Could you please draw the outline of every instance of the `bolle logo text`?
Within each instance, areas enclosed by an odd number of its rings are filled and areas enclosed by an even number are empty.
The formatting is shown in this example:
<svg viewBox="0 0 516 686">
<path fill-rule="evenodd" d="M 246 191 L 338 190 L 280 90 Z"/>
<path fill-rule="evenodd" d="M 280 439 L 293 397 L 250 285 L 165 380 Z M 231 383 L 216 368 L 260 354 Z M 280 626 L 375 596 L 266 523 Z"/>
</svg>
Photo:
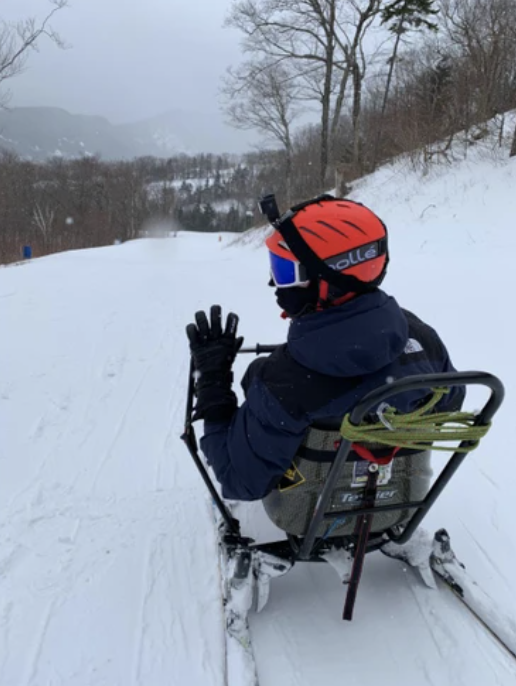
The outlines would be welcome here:
<svg viewBox="0 0 516 686">
<path fill-rule="evenodd" d="M 379 250 L 378 243 L 374 242 L 360 247 L 330 258 L 325 261 L 333 270 L 342 271 L 346 269 L 376 258 L 379 256 Z"/>
</svg>

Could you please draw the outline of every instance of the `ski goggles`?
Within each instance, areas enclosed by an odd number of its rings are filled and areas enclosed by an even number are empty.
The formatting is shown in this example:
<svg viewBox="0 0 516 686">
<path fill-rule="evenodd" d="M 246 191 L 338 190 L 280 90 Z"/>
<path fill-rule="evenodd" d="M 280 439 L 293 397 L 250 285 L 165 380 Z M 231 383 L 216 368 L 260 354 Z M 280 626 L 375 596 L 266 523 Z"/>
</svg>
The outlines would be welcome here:
<svg viewBox="0 0 516 686">
<path fill-rule="evenodd" d="M 301 287 L 305 287 L 309 285 L 310 281 L 305 267 L 298 262 L 287 259 L 269 251 L 270 267 L 271 277 L 276 288 L 287 288 L 296 286 Z"/>
</svg>

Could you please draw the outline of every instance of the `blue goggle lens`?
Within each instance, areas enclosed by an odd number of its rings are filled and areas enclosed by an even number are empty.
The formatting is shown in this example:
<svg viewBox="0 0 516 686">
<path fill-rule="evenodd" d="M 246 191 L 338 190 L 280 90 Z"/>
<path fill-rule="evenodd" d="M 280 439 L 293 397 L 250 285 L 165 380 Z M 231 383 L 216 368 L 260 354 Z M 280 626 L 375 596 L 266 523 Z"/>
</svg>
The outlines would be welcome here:
<svg viewBox="0 0 516 686">
<path fill-rule="evenodd" d="M 277 287 L 284 287 L 300 285 L 305 285 L 309 280 L 305 268 L 297 262 L 279 256 L 272 252 L 269 252 L 271 271 L 272 277 Z"/>
<path fill-rule="evenodd" d="M 296 271 L 295 264 L 293 261 L 286 259 L 271 252 L 269 252 L 271 272 L 276 285 L 283 286 L 293 285 L 296 281 Z"/>
</svg>

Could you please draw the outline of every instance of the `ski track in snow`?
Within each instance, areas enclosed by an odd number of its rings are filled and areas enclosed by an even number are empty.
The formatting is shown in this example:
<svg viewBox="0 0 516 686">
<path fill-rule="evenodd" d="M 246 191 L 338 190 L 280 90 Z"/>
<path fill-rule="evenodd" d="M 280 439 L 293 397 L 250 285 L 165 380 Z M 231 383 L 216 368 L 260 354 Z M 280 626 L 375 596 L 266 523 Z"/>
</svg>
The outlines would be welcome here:
<svg viewBox="0 0 516 686">
<path fill-rule="evenodd" d="M 121 413 L 120 418 L 116 426 L 113 437 L 106 451 L 100 460 L 92 482 L 92 490 L 94 490 L 105 466 L 112 456 L 113 450 L 116 444 L 126 427 L 128 416 L 152 367 L 152 361 L 146 367 L 139 380 L 130 395 L 127 403 Z"/>
<path fill-rule="evenodd" d="M 184 328 L 192 309 L 179 309 L 158 291 L 178 290 L 177 278 L 166 266 L 154 274 L 151 266 L 146 289 L 135 281 L 130 264 L 117 289 L 108 268 L 103 281 L 89 279 L 90 270 L 100 275 L 94 252 L 91 259 L 74 266 L 85 281 L 75 281 L 69 301 L 62 292 L 42 293 L 38 308 L 38 285 L 28 298 L 26 282 L 22 289 L 37 319 L 19 318 L 13 308 L 5 313 L 14 326 L 37 326 L 42 351 L 24 358 L 23 370 L 11 368 L 2 383 L 3 410 L 7 410 L 9 454 L 14 471 L 0 509 L 0 685 L 5 686 L 42 686 L 47 683 L 94 686 L 183 684 L 186 672 L 192 684 L 220 685 L 223 676 L 222 613 L 217 571 L 202 563 L 202 579 L 191 573 L 201 557 L 217 555 L 211 508 L 180 442 L 188 356 L 182 337 L 176 341 L 175 332 Z M 74 320 L 78 302 L 83 303 L 87 323 Z M 119 304 L 131 298 L 134 306 L 121 311 Z M 43 260 L 23 271 L 46 268 Z M 28 334 L 21 333 L 21 348 L 28 343 Z M 47 298 L 53 302 L 52 312 L 45 311 Z M 17 280 L 19 272 L 9 269 L 8 276 Z M 8 346 L 7 359 L 16 352 Z M 191 601 L 200 590 L 200 602 Z"/>
<path fill-rule="evenodd" d="M 53 613 L 58 601 L 55 596 L 49 603 L 43 614 L 43 616 L 38 633 L 36 634 L 32 648 L 28 651 L 30 655 L 27 665 L 27 677 L 23 681 L 24 686 L 32 686 L 34 683 L 37 675 L 38 665 L 42 651 L 44 642 Z"/>
<path fill-rule="evenodd" d="M 215 235 L 180 235 L 177 239 L 136 242 L 107 249 L 69 253 L 0 272 L 0 319 L 10 335 L 0 338 L 0 359 L 5 360 L 0 388 L 0 686 L 224 686 L 226 670 L 218 556 L 212 504 L 181 441 L 188 357 L 184 328 L 196 310 L 217 302 L 239 313 L 246 344 L 282 341 L 286 330 L 266 285 L 267 258 L 252 248 L 233 247 L 223 253 Z M 251 617 L 251 629 L 261 686 L 374 686 L 380 677 L 384 686 L 513 686 L 516 681 L 516 664 L 447 589 L 432 591 L 400 563 L 375 554 L 368 557 L 352 624 L 341 621 L 345 589 L 329 566 L 300 564 L 272 584 L 269 604 L 261 614 Z M 456 322 L 472 322 L 479 307 L 485 312 L 485 332 L 506 326 L 506 315 L 498 315 L 477 279 L 478 247 L 484 248 L 479 207 L 465 204 L 470 185 L 437 174 L 416 189 L 409 174 L 390 169 L 372 179 L 362 198 L 384 212 L 389 225 L 414 226 L 412 233 L 392 234 L 397 255 L 387 286 L 402 302 L 440 329 L 459 368 L 483 367 L 500 375 L 509 388 L 516 380 L 511 364 L 512 338 L 498 338 L 496 360 L 485 355 L 491 340 L 479 335 L 466 341 Z M 510 394 L 485 444 L 462 469 L 428 518 L 428 528 L 448 527 L 457 554 L 473 577 L 499 602 L 510 603 L 515 595 L 516 540 L 511 525 L 515 515 L 508 474 L 513 465 L 503 434 L 513 425 Z M 419 276 L 441 257 L 440 239 L 451 249 L 436 208 L 447 183 L 449 203 L 461 202 L 449 212 L 465 211 L 472 244 L 457 227 L 457 247 L 468 251 L 462 263 L 455 258 L 445 283 L 435 282 L 430 296 Z M 279 536 L 257 504 L 237 506 L 244 533 L 262 541 Z M 466 282 L 471 292 L 459 313 L 436 310 L 435 304 Z M 495 240 L 491 275 L 498 293 L 510 293 L 508 271 L 499 265 L 505 257 Z M 507 169 L 490 167 L 493 194 L 512 181 Z M 238 359 L 234 373 L 238 379 L 250 359 Z M 407 186 L 400 196 L 400 178 Z"/>
</svg>

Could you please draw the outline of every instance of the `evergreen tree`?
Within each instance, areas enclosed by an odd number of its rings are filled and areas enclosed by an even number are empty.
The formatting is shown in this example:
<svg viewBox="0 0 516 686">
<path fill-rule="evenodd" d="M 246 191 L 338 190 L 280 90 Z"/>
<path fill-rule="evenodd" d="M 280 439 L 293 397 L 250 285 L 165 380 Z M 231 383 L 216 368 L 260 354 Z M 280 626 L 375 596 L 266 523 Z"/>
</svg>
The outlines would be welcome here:
<svg viewBox="0 0 516 686">
<path fill-rule="evenodd" d="M 434 6 L 435 0 L 390 0 L 383 8 L 381 14 L 381 25 L 388 25 L 388 29 L 396 36 L 392 54 L 388 60 L 389 70 L 382 105 L 379 126 L 374 151 L 374 167 L 377 162 L 379 145 L 383 130 L 384 118 L 388 100 L 396 61 L 402 36 L 411 30 L 416 30 L 425 28 L 434 31 L 438 30 L 437 24 L 431 20 L 439 12 Z"/>
<path fill-rule="evenodd" d="M 216 226 L 217 214 L 215 210 L 209 202 L 204 205 L 203 210 L 203 231 L 215 231 L 217 227 Z"/>
<path fill-rule="evenodd" d="M 388 27 L 390 31 L 396 35 L 400 35 L 412 29 L 426 28 L 434 31 L 438 30 L 437 24 L 430 19 L 436 16 L 439 12 L 435 7 L 435 0 L 392 0 L 383 7 L 381 14 L 381 18 L 382 24 L 390 24 Z"/>
</svg>

